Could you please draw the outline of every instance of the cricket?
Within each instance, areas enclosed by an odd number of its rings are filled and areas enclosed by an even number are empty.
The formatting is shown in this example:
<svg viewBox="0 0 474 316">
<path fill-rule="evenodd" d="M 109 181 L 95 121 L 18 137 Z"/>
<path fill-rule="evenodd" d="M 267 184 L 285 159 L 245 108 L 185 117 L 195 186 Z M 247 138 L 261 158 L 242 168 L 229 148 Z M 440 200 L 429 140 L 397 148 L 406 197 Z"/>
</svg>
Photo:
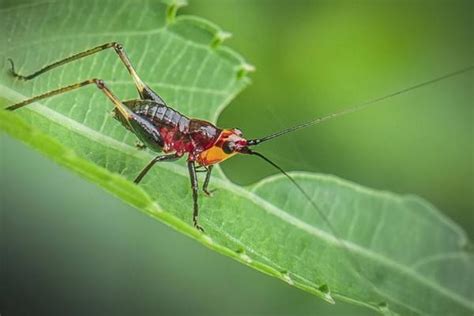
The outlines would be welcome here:
<svg viewBox="0 0 474 316">
<path fill-rule="evenodd" d="M 254 155 L 264 160 L 285 176 L 293 183 L 330 227 L 334 230 L 316 204 L 300 185 L 283 169 L 262 154 L 251 149 L 261 143 L 301 129 L 309 127 L 340 116 L 361 110 L 380 101 L 456 76 L 474 69 L 474 64 L 440 76 L 362 103 L 331 114 L 313 119 L 260 138 L 248 139 L 244 137 L 241 130 L 234 128 L 220 128 L 207 121 L 195 118 L 189 118 L 167 105 L 165 101 L 140 78 L 121 44 L 117 42 L 110 42 L 84 51 L 52 63 L 29 75 L 22 75 L 16 72 L 13 60 L 9 59 L 11 66 L 11 74 L 21 80 L 30 80 L 53 69 L 108 49 L 114 50 L 130 74 L 138 91 L 139 98 L 125 101 L 119 100 L 102 79 L 94 78 L 56 89 L 9 106 L 5 110 L 14 111 L 34 102 L 78 89 L 90 85 L 95 85 L 114 105 L 113 113 L 115 118 L 127 129 L 133 133 L 144 146 L 159 154 L 145 165 L 134 180 L 137 185 L 157 162 L 173 161 L 187 155 L 187 166 L 189 173 L 193 202 L 192 222 L 195 228 L 202 232 L 205 230 L 198 224 L 199 206 L 198 202 L 199 188 L 197 173 L 202 171 L 206 173 L 202 187 L 202 191 L 210 197 L 212 193 L 208 188 L 210 182 L 213 166 L 237 154 Z"/>
</svg>

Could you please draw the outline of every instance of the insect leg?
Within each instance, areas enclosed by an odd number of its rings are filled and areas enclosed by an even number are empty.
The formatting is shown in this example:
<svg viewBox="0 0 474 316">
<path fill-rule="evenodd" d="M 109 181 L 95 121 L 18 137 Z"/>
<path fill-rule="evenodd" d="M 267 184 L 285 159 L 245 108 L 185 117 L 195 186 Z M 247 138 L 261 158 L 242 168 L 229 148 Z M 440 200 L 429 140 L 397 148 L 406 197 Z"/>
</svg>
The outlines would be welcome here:
<svg viewBox="0 0 474 316">
<path fill-rule="evenodd" d="M 74 61 L 94 54 L 109 48 L 114 48 L 114 49 L 132 77 L 134 81 L 141 98 L 153 100 L 165 104 L 163 100 L 141 80 L 131 63 L 123 47 L 120 43 L 114 42 L 110 42 L 70 56 L 47 65 L 32 74 L 24 76 L 16 72 L 13 60 L 9 59 L 11 66 L 10 70 L 13 76 L 22 80 L 30 80 L 50 70 Z"/>
<path fill-rule="evenodd" d="M 6 107 L 6 110 L 12 111 L 23 107 L 34 102 L 68 92 L 86 86 L 90 84 L 94 84 L 113 102 L 117 109 L 120 114 L 128 121 L 133 114 L 110 90 L 105 84 L 102 80 L 94 78 L 54 90 L 45 93 Z"/>
<path fill-rule="evenodd" d="M 181 157 L 176 154 L 172 154 L 168 155 L 160 155 L 154 158 L 144 167 L 136 178 L 135 177 L 134 183 L 138 184 L 142 179 L 145 176 L 155 163 L 162 161 L 171 161 L 179 158 Z"/>
<path fill-rule="evenodd" d="M 205 194 L 210 197 L 212 196 L 212 193 L 216 190 L 208 190 L 208 186 L 210 181 L 213 165 L 211 165 L 207 167 L 207 171 L 205 179 L 203 185 L 202 189 Z"/>
<path fill-rule="evenodd" d="M 196 172 L 195 167 L 195 162 L 189 159 L 188 164 L 188 168 L 190 176 L 192 190 L 193 202 L 193 223 L 195 228 L 203 232 L 203 228 L 199 225 L 197 220 L 198 218 L 198 211 L 199 213 L 198 204 L 198 181 Z"/>
</svg>

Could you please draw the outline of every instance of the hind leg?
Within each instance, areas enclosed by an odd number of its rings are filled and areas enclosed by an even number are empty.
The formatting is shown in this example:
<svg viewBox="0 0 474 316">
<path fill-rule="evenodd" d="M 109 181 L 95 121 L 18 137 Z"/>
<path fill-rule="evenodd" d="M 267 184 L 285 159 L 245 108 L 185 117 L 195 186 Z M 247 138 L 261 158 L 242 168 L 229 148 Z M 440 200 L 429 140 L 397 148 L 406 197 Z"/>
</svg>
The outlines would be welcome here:
<svg viewBox="0 0 474 316">
<path fill-rule="evenodd" d="M 54 90 L 45 93 L 6 107 L 5 109 L 11 111 L 17 110 L 27 105 L 37 101 L 55 96 L 61 94 L 69 92 L 86 86 L 91 84 L 95 84 L 114 104 L 117 111 L 125 120 L 127 122 L 129 122 L 130 118 L 134 115 L 133 112 L 120 101 L 105 84 L 102 80 L 94 78 L 87 80 L 81 82 L 64 87 Z"/>
<path fill-rule="evenodd" d="M 11 65 L 11 69 L 10 71 L 14 77 L 23 80 L 30 80 L 46 72 L 66 64 L 97 53 L 110 48 L 113 48 L 132 77 L 134 81 L 141 99 L 153 100 L 161 104 L 165 104 L 161 97 L 145 84 L 138 75 L 126 53 L 122 45 L 116 42 L 110 42 L 70 56 L 47 65 L 35 72 L 29 75 L 22 75 L 16 72 L 14 63 L 12 59 L 8 59 Z"/>
</svg>

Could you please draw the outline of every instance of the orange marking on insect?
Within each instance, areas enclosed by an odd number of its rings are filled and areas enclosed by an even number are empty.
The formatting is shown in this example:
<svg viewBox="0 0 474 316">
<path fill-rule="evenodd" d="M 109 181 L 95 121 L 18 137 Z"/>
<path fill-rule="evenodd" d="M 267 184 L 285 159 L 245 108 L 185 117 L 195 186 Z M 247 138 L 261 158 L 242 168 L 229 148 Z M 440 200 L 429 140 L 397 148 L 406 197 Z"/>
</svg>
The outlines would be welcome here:
<svg viewBox="0 0 474 316">
<path fill-rule="evenodd" d="M 224 129 L 219 136 L 213 146 L 206 150 L 200 153 L 197 157 L 197 162 L 201 165 L 205 166 L 214 164 L 219 163 L 233 156 L 238 153 L 239 145 L 242 144 L 246 144 L 247 141 L 241 137 L 241 131 L 234 129 Z M 224 149 L 225 146 L 229 144 L 229 142 L 233 144 L 232 150 Z"/>
<path fill-rule="evenodd" d="M 223 151 L 221 147 L 215 145 L 213 146 L 207 150 L 199 154 L 198 159 L 197 159 L 200 165 L 210 165 L 218 163 L 223 161 L 235 155 L 236 153 L 237 152 L 230 153 L 232 154 L 227 154 Z"/>
</svg>

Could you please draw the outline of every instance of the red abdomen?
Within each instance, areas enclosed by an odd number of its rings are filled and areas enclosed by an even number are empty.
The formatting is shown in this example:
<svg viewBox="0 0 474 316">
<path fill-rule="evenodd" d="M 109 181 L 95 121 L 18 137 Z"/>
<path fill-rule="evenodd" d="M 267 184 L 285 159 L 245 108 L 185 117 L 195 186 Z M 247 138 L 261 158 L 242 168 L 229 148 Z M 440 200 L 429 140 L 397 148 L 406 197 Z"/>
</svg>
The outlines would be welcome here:
<svg viewBox="0 0 474 316">
<path fill-rule="evenodd" d="M 161 147 L 164 152 L 175 152 L 180 155 L 188 153 L 193 157 L 212 146 L 216 141 L 222 131 L 209 122 L 195 119 L 190 119 L 177 111 L 163 104 L 158 103 L 154 101 L 142 100 L 136 100 L 133 105 L 127 104 L 132 110 L 136 114 L 150 122 L 159 132 L 162 142 Z"/>
</svg>

